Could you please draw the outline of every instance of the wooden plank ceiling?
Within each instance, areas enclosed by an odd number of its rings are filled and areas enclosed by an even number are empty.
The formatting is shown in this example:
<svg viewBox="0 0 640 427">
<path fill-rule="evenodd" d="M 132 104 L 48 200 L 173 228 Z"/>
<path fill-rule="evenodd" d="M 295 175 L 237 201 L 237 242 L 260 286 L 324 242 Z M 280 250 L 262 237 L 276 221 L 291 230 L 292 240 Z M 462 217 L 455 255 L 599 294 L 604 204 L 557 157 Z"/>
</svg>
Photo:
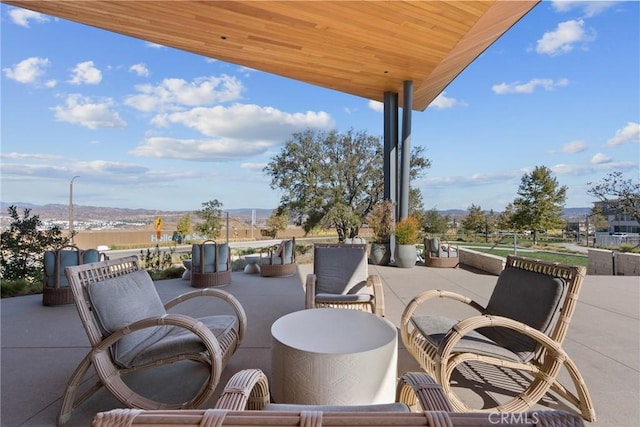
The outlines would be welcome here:
<svg viewBox="0 0 640 427">
<path fill-rule="evenodd" d="M 385 91 L 398 92 L 402 100 L 403 80 L 412 80 L 414 85 L 413 109 L 423 111 L 464 68 L 538 3 L 539 0 L 426 1 L 215 1 L 57 0 L 1 0 L 5 3 L 190 52 L 382 102 Z"/>
</svg>

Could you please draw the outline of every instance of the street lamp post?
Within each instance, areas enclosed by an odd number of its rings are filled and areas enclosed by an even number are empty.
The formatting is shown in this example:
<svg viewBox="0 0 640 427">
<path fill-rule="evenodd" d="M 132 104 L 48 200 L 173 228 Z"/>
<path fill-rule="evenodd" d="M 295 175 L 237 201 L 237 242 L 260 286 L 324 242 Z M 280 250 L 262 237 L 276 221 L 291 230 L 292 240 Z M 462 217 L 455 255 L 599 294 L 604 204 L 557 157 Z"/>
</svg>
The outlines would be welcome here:
<svg viewBox="0 0 640 427">
<path fill-rule="evenodd" d="M 79 176 L 75 176 L 71 179 L 70 183 L 69 198 L 69 238 L 71 243 L 73 243 L 73 219 L 74 215 L 73 206 L 73 183 L 76 178 L 79 178 Z"/>
</svg>

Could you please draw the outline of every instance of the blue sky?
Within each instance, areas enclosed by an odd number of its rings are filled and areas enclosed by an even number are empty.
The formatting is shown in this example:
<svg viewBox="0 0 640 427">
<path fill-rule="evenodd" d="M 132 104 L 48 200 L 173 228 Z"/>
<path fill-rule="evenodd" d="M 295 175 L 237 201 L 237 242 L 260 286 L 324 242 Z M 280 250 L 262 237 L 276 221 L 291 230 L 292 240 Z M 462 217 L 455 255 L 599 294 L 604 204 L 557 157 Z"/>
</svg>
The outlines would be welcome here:
<svg viewBox="0 0 640 427">
<path fill-rule="evenodd" d="M 294 132 L 309 128 L 365 131 L 374 137 L 383 135 L 382 104 L 188 53 L 1 4 L 2 202 L 68 203 L 70 181 L 74 175 L 74 204 L 83 205 L 172 210 L 197 210 L 206 200 L 219 199 L 224 209 L 277 207 L 281 193 L 271 189 L 262 169 Z M 549 166 L 560 184 L 568 187 L 566 208 L 592 206 L 587 183 L 599 181 L 611 171 L 621 171 L 629 179 L 638 180 L 640 155 L 640 13 L 639 2 L 543 1 L 469 66 L 425 111 L 412 113 L 412 145 L 422 145 L 433 166 L 414 185 L 422 191 L 425 209 L 466 209 L 472 204 L 499 211 L 514 200 L 522 176 L 537 166 Z"/>
</svg>

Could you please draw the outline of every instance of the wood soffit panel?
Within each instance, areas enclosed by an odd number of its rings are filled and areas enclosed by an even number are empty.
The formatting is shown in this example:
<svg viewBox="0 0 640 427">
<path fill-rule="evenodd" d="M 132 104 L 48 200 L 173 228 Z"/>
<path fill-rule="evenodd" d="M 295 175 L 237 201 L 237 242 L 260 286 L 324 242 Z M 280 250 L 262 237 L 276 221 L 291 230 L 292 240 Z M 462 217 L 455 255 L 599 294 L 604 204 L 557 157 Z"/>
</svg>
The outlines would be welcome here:
<svg viewBox="0 0 640 427">
<path fill-rule="evenodd" d="M 442 92 L 451 81 L 496 40 L 537 4 L 539 0 L 426 1 L 233 1 L 63 0 L 1 0 L 5 3 L 144 40 L 370 99 L 383 102 L 384 91 L 398 92 L 402 103 L 403 80 L 414 81 L 413 109 L 422 111 Z"/>
</svg>

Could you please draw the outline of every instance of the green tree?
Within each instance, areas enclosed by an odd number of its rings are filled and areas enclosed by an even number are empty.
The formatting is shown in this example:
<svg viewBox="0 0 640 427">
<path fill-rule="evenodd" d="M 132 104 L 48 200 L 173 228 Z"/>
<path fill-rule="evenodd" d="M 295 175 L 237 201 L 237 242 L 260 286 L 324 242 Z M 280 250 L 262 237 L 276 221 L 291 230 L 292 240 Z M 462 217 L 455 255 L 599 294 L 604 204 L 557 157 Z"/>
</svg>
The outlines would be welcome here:
<svg viewBox="0 0 640 427">
<path fill-rule="evenodd" d="M 190 235 L 192 226 L 191 223 L 191 214 L 187 213 L 181 217 L 178 221 L 176 227 L 179 235 L 181 236 L 182 240 L 184 240 L 185 236 Z"/>
<path fill-rule="evenodd" d="M 202 204 L 202 209 L 196 212 L 196 215 L 203 221 L 195 225 L 195 230 L 211 239 L 215 239 L 219 237 L 221 231 L 222 217 L 222 203 L 215 199 Z"/>
<path fill-rule="evenodd" d="M 426 211 L 423 217 L 423 222 L 422 222 L 424 231 L 430 235 L 435 236 L 444 236 L 448 230 L 449 218 L 450 217 L 441 215 L 434 207 L 432 210 Z"/>
<path fill-rule="evenodd" d="M 1 233 L 0 252 L 0 279 L 5 280 L 30 279 L 35 280 L 42 278 L 43 262 L 44 251 L 57 249 L 69 243 L 69 237 L 63 237 L 59 226 L 53 226 L 48 229 L 42 229 L 43 224 L 38 215 L 31 216 L 31 209 L 25 208 L 21 217 L 15 206 L 9 206 L 8 211 L 11 222 L 8 229 Z"/>
<path fill-rule="evenodd" d="M 515 210 L 512 221 L 518 229 L 530 230 L 533 237 L 533 245 L 537 244 L 537 235 L 539 230 L 547 230 L 553 228 L 561 228 L 564 221 L 562 216 L 566 198 L 567 187 L 559 185 L 557 179 L 553 177 L 550 169 L 544 166 L 538 166 L 529 174 L 523 175 L 518 191 L 518 196 L 513 203 Z"/>
<path fill-rule="evenodd" d="M 515 224 L 513 220 L 515 213 L 515 208 L 513 203 L 509 203 L 505 208 L 503 212 L 498 215 L 495 225 L 497 229 L 502 230 L 512 230 L 516 231 L 517 229 Z"/>
<path fill-rule="evenodd" d="M 287 226 L 289 222 L 289 215 L 288 211 L 280 209 L 275 209 L 267 219 L 266 222 L 266 233 L 270 236 L 274 238 L 276 237 L 277 233 L 286 230 Z"/>
<path fill-rule="evenodd" d="M 461 221 L 461 225 L 462 229 L 469 233 L 475 233 L 482 230 L 485 230 L 485 222 L 486 224 L 485 216 L 480 206 L 473 204 L 468 208 L 468 213 L 466 217 Z"/>
<path fill-rule="evenodd" d="M 380 138 L 351 130 L 345 132 L 308 130 L 293 134 L 292 139 L 287 142 L 279 154 L 272 158 L 264 170 L 271 178 L 271 187 L 283 191 L 279 207 L 290 211 L 295 222 L 301 224 L 306 232 L 318 227 L 335 228 L 340 239 L 357 236 L 360 227 L 376 203 L 383 199 L 383 146 Z M 411 169 L 410 177 L 417 177 L 425 169 L 430 166 L 430 161 L 422 157 L 423 147 L 416 147 L 412 150 Z"/>
<path fill-rule="evenodd" d="M 627 215 L 633 218 L 640 223 L 640 183 L 634 182 L 630 179 L 625 180 L 621 172 L 616 171 L 610 173 L 597 183 L 589 182 L 588 194 L 592 195 L 602 202 L 606 210 L 615 212 L 622 215 Z"/>
</svg>

